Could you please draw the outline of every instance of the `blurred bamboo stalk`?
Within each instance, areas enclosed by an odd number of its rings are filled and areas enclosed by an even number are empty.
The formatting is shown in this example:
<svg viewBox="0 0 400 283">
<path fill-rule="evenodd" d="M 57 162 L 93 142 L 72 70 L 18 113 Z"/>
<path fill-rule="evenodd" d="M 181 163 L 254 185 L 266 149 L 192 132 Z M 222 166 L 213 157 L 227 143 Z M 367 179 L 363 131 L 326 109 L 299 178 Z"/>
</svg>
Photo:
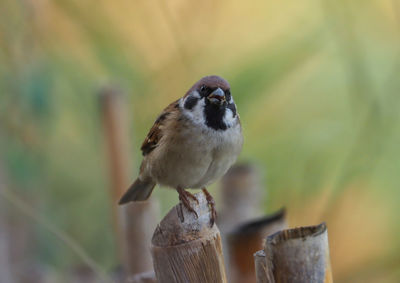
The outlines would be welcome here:
<svg viewBox="0 0 400 283">
<path fill-rule="evenodd" d="M 230 233 L 240 225 L 246 223 L 246 222 L 262 215 L 261 212 L 260 205 L 263 200 L 262 190 L 260 186 L 260 179 L 259 172 L 251 164 L 239 164 L 233 166 L 222 179 L 221 194 L 221 210 L 218 219 L 218 224 L 223 234 L 227 234 Z"/>
<path fill-rule="evenodd" d="M 315 226 L 303 227 L 281 231 L 267 237 L 264 249 L 265 257 L 260 250 L 255 255 L 255 259 L 257 279 L 257 283 L 264 282 L 272 283 L 279 282 L 294 282 L 299 283 L 320 282 L 329 283 L 333 282 L 330 262 L 328 236 L 326 223 Z M 261 262 L 265 258 L 265 264 Z"/>
<path fill-rule="evenodd" d="M 151 239 L 152 232 L 156 225 L 157 207 L 153 200 L 137 203 L 131 203 L 122 207 L 118 207 L 118 202 L 124 191 L 128 186 L 131 179 L 132 165 L 129 143 L 128 131 L 126 114 L 127 114 L 121 91 L 114 87 L 106 87 L 100 93 L 101 111 L 104 129 L 105 138 L 109 156 L 111 184 L 110 192 L 112 203 L 112 210 L 114 221 L 114 228 L 119 250 L 120 260 L 124 262 L 124 266 L 128 276 L 152 270 L 152 263 L 150 251 Z"/>
<path fill-rule="evenodd" d="M 130 172 L 132 172 L 132 162 L 130 158 L 129 142 L 126 112 L 122 95 L 122 93 L 117 87 L 106 87 L 101 90 L 100 95 L 101 111 L 107 149 L 109 157 L 111 182 L 112 182 L 110 189 L 113 204 L 118 203 L 119 199 L 129 184 L 129 180 Z"/>
<path fill-rule="evenodd" d="M 238 266 L 230 266 L 231 262 L 235 265 L 231 255 L 231 248 L 236 249 L 232 245 L 232 243 L 228 243 L 227 237 L 242 225 L 244 225 L 250 221 L 262 216 L 261 211 L 261 203 L 263 199 L 262 189 L 260 185 L 260 178 L 258 170 L 250 164 L 236 164 L 228 171 L 222 179 L 221 184 L 220 196 L 221 202 L 221 209 L 217 221 L 221 231 L 222 239 L 224 250 L 224 255 L 227 266 L 228 277 L 229 281 L 234 281 L 237 274 L 241 274 L 239 270 L 235 270 Z M 252 255 L 257 249 L 256 249 L 250 254 Z"/>
<path fill-rule="evenodd" d="M 9 249 L 10 245 L 9 236 L 9 232 L 6 225 L 6 213 L 2 198 L 0 196 L 0 283 L 12 283 L 14 282 L 12 274 L 12 268 L 10 258 L 10 253 Z M 0 160 L 0 193 L 5 185 L 5 178 L 2 165 Z"/>
<path fill-rule="evenodd" d="M 230 252 L 229 256 L 230 276 L 230 282 L 237 283 L 251 283 L 256 281 L 256 275 L 253 263 L 253 256 L 255 252 L 263 248 L 263 244 L 265 237 L 281 230 L 287 229 L 286 213 L 284 209 L 282 209 L 275 213 L 253 221 L 244 224 L 240 226 L 234 231 L 227 236 L 228 248 Z"/>
</svg>

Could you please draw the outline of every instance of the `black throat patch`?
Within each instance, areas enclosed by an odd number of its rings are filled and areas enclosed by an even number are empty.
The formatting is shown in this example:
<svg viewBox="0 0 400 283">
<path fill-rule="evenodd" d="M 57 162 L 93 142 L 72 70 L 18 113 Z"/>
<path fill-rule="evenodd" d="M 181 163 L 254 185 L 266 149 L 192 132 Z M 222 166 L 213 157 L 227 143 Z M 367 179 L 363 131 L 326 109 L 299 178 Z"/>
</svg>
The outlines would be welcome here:
<svg viewBox="0 0 400 283">
<path fill-rule="evenodd" d="M 223 120 L 226 110 L 226 106 L 224 105 L 219 105 L 213 104 L 206 100 L 206 104 L 204 108 L 204 112 L 205 120 L 207 126 L 214 129 L 215 130 L 222 130 L 222 131 L 227 129 L 227 125 L 225 124 Z"/>
</svg>

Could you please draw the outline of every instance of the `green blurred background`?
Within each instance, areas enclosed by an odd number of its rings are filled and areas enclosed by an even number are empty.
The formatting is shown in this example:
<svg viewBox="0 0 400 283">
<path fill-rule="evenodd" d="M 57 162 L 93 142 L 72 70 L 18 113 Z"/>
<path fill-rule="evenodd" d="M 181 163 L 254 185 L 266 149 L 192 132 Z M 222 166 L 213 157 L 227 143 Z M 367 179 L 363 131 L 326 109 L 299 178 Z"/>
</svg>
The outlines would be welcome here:
<svg viewBox="0 0 400 283">
<path fill-rule="evenodd" d="M 43 266 L 57 278 L 84 260 L 70 247 L 53 234 L 52 229 L 71 238 L 106 272 L 117 266 L 113 239 L 109 195 L 108 163 L 99 111 L 98 93 L 102 87 L 110 84 L 119 86 L 126 95 L 132 150 L 136 168 L 140 161 L 140 145 L 160 110 L 181 95 L 203 75 L 218 74 L 230 82 L 243 125 L 245 142 L 240 160 L 255 163 L 262 169 L 267 194 L 264 211 L 271 212 L 282 206 L 287 206 L 290 226 L 311 225 L 324 220 L 328 223 L 334 282 L 400 282 L 400 215 L 397 208 L 400 198 L 400 3 L 395 0 L 373 0 L 235 1 L 214 1 L 152 0 L 148 1 L 0 0 L 0 163 L 4 182 L 0 197 L 2 212 L 8 216 L 6 226 L 23 245 L 24 261 L 21 266 L 32 264 Z M 175 192 L 157 190 L 155 196 L 168 195 L 162 206 L 163 213 L 178 200 Z"/>
</svg>

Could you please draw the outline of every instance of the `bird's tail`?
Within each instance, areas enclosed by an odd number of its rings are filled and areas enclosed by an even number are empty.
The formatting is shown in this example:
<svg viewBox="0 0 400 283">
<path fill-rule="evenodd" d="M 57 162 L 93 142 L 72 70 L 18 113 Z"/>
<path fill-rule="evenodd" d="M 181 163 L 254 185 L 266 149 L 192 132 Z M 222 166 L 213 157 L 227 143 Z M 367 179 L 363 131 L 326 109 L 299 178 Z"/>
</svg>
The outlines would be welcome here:
<svg viewBox="0 0 400 283">
<path fill-rule="evenodd" d="M 131 185 L 127 191 L 121 198 L 119 202 L 120 205 L 133 201 L 142 201 L 147 200 L 150 196 L 156 184 L 155 182 L 151 180 L 147 181 L 143 181 L 138 178 L 137 178 L 135 182 Z"/>
</svg>

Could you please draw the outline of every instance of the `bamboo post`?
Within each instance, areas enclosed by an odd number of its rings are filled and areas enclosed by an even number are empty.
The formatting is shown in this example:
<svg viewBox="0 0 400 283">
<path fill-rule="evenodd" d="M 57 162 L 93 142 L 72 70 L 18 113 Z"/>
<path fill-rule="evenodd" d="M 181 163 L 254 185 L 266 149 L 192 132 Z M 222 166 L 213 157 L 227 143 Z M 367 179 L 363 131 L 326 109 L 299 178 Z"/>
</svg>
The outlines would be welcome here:
<svg viewBox="0 0 400 283">
<path fill-rule="evenodd" d="M 259 283 L 268 283 L 266 273 L 266 263 L 265 254 L 264 250 L 259 250 L 254 254 L 255 268 L 256 274 L 255 272 L 256 278 L 256 282 Z"/>
<path fill-rule="evenodd" d="M 239 227 L 227 236 L 228 248 L 230 252 L 229 262 L 230 270 L 230 282 L 245 283 L 255 282 L 256 276 L 253 261 L 253 256 L 256 251 L 263 248 L 263 243 L 266 236 L 287 228 L 287 223 L 285 215 L 285 210 L 283 209 L 275 213 L 244 224 Z"/>
<path fill-rule="evenodd" d="M 246 222 L 262 215 L 260 205 L 263 198 L 262 190 L 260 184 L 260 177 L 258 172 L 255 167 L 248 164 L 240 164 L 238 165 L 234 165 L 225 175 L 222 179 L 221 194 L 221 210 L 218 219 L 218 224 L 223 234 L 230 233 L 240 225 Z"/>
<path fill-rule="evenodd" d="M 229 282 L 235 282 L 235 276 L 242 272 L 239 270 L 234 270 L 235 266 L 229 265 L 232 263 L 230 245 L 227 240 L 227 236 L 239 227 L 258 217 L 262 217 L 261 205 L 263 198 L 263 190 L 260 184 L 260 175 L 258 170 L 250 164 L 237 164 L 230 168 L 221 181 L 220 197 L 221 201 L 217 222 L 221 231 L 225 260 L 227 264 L 227 269 Z"/>
<path fill-rule="evenodd" d="M 191 205 L 195 210 L 198 215 L 197 219 L 194 213 L 188 211 L 181 203 L 172 208 L 160 223 L 155 230 L 152 241 L 152 254 L 157 282 L 163 283 L 187 282 L 192 283 L 215 282 L 213 283 L 227 282 L 226 278 L 219 230 L 216 225 L 210 226 L 210 211 L 205 197 L 203 193 L 197 193 L 198 205 L 195 201 L 191 200 Z"/>
<path fill-rule="evenodd" d="M 257 282 L 266 282 L 270 283 L 281 282 L 300 282 L 298 283 L 321 282 L 328 283 L 333 282 L 330 261 L 328 239 L 328 235 L 326 223 L 315 226 L 303 227 L 281 231 L 267 237 L 264 249 L 265 255 L 265 270 L 263 270 L 263 266 L 260 262 L 260 253 L 255 257 L 257 272 Z"/>
<path fill-rule="evenodd" d="M 115 232 L 121 260 L 125 263 L 125 269 L 128 276 L 152 270 L 152 264 L 150 250 L 152 232 L 156 226 L 157 213 L 158 208 L 154 200 L 137 203 L 132 203 L 119 207 L 118 202 L 123 193 L 128 187 L 134 176 L 132 169 L 132 163 L 130 151 L 125 103 L 124 104 L 122 93 L 116 88 L 109 87 L 103 89 L 100 93 L 100 97 L 101 111 L 105 137 L 110 166 L 112 210 L 115 226 Z"/>
</svg>

